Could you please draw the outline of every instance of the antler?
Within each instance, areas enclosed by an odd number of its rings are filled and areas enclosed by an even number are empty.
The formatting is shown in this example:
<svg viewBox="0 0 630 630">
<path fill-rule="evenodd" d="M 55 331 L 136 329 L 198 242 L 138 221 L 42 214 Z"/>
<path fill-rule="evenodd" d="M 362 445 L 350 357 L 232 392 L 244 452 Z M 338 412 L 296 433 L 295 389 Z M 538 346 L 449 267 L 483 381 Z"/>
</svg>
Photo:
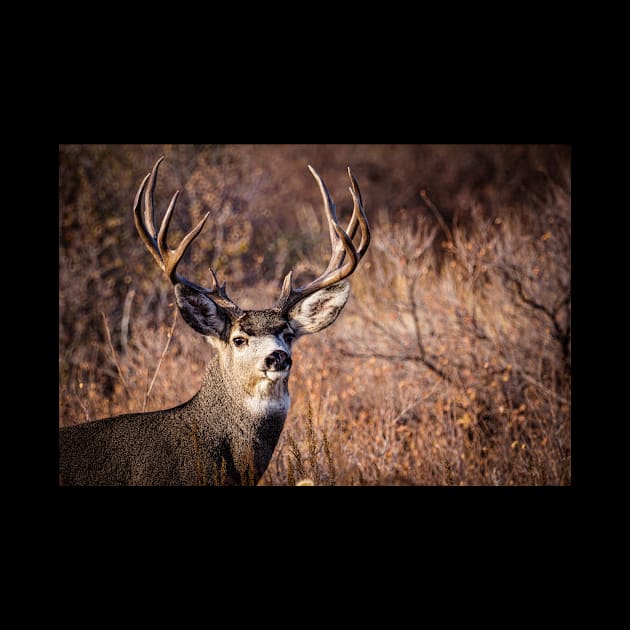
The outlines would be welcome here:
<svg viewBox="0 0 630 630">
<path fill-rule="evenodd" d="M 329 264 L 323 274 L 305 286 L 295 289 L 292 285 L 292 270 L 284 278 L 280 297 L 276 305 L 284 314 L 297 303 L 320 289 L 333 285 L 350 276 L 355 270 L 359 262 L 365 253 L 370 243 L 370 232 L 368 222 L 363 208 L 362 199 L 358 183 L 348 166 L 348 174 L 352 185 L 349 189 L 354 201 L 354 206 L 352 216 L 346 230 L 342 229 L 337 220 L 336 207 L 324 182 L 315 169 L 308 165 L 309 170 L 319 185 L 324 203 L 325 214 L 328 221 L 332 250 Z M 353 239 L 359 226 L 361 230 L 361 238 L 359 247 L 355 248 Z M 347 254 L 348 260 L 344 262 Z"/>
<path fill-rule="evenodd" d="M 133 207 L 134 221 L 138 232 L 146 247 L 162 270 L 166 273 L 173 285 L 180 283 L 206 295 L 226 311 L 233 320 L 239 317 L 244 313 L 226 294 L 226 284 L 219 285 L 215 272 L 210 268 L 212 285 L 209 289 L 192 282 L 177 272 L 177 267 L 186 250 L 201 231 L 209 215 L 208 211 L 194 229 L 187 234 L 175 250 L 169 248 L 167 244 L 167 234 L 177 199 L 180 191 L 176 191 L 171 199 L 161 224 L 159 231 L 156 231 L 153 195 L 156 183 L 158 168 L 165 156 L 161 156 L 141 183 L 136 194 Z M 144 214 L 141 210 L 141 199 L 144 199 Z"/>
</svg>

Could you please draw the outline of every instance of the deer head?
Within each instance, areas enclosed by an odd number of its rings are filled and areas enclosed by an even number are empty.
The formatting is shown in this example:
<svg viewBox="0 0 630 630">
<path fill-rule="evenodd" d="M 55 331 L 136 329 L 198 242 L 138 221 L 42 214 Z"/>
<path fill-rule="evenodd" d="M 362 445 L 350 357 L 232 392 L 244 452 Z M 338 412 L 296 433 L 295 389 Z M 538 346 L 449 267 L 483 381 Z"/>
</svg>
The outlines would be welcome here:
<svg viewBox="0 0 630 630">
<path fill-rule="evenodd" d="M 314 168 L 308 167 L 320 188 L 329 229 L 332 250 L 329 264 L 323 273 L 313 281 L 299 288 L 293 287 L 291 270 L 284 279 L 279 299 L 274 307 L 262 310 L 243 310 L 228 296 L 225 283 L 219 284 L 215 271 L 210 268 L 210 284 L 206 288 L 190 281 L 176 270 L 184 253 L 203 228 L 209 213 L 182 240 L 175 250 L 167 245 L 167 234 L 179 192 L 173 195 L 160 226 L 156 229 L 153 200 L 158 168 L 165 156 L 161 156 L 140 185 L 133 206 L 135 226 L 147 249 L 173 284 L 178 308 L 185 322 L 217 348 L 224 380 L 236 398 L 257 414 L 265 414 L 272 410 L 286 411 L 288 407 L 288 380 L 292 363 L 291 350 L 293 341 L 304 335 L 319 332 L 334 322 L 346 303 L 349 293 L 348 277 L 352 274 L 369 246 L 370 232 L 358 184 L 348 167 L 350 190 L 354 203 L 353 214 L 345 231 L 339 224 L 335 205 L 325 184 Z M 359 247 L 355 247 L 353 240 L 359 228 L 361 234 Z"/>
</svg>

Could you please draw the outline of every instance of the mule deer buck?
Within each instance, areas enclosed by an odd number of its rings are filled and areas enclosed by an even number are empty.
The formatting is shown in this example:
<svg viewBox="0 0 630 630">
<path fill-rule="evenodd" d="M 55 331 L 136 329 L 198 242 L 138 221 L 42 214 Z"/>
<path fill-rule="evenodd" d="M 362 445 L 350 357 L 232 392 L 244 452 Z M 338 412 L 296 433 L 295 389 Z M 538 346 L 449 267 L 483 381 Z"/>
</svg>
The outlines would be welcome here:
<svg viewBox="0 0 630 630">
<path fill-rule="evenodd" d="M 220 284 L 211 268 L 209 287 L 200 286 L 182 276 L 176 269 L 183 255 L 205 224 L 209 213 L 183 239 L 175 250 L 167 246 L 167 234 L 179 192 L 173 195 L 159 229 L 155 226 L 153 198 L 157 174 L 163 155 L 142 181 L 135 197 L 133 212 L 137 231 L 151 255 L 173 284 L 178 308 L 185 322 L 214 346 L 217 352 L 208 364 L 199 392 L 187 402 L 168 410 L 127 414 L 60 429 L 59 440 L 60 483 L 64 485 L 184 485 L 257 483 L 266 470 L 284 425 L 289 406 L 288 381 L 292 363 L 292 342 L 301 336 L 321 331 L 335 321 L 348 299 L 350 286 L 348 280 L 369 246 L 370 232 L 357 181 L 348 168 L 354 205 L 352 216 L 345 232 L 338 222 L 335 205 L 324 182 L 313 168 L 309 168 L 321 191 L 332 244 L 331 260 L 323 273 L 305 286 L 294 289 L 291 270 L 284 278 L 279 299 L 274 307 L 262 310 L 243 310 L 228 296 L 225 283 Z M 353 240 L 359 228 L 361 233 L 359 247 Z"/>
</svg>

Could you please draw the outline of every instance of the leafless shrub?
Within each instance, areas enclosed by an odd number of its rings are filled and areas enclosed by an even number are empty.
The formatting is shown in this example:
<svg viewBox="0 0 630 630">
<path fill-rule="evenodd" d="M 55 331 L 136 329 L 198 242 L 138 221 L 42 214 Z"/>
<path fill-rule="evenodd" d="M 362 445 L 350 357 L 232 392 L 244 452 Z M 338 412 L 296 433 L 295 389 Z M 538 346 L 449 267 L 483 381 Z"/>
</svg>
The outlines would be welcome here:
<svg viewBox="0 0 630 630">
<path fill-rule="evenodd" d="M 566 483 L 570 476 L 566 463 L 570 455 L 570 273 L 568 252 L 550 241 L 568 242 L 568 234 L 548 225 L 542 224 L 543 233 L 531 234 L 519 216 L 488 218 L 475 206 L 463 226 L 457 217 L 448 229 L 424 215 L 402 215 L 395 224 L 381 216 L 368 269 L 355 280 L 354 325 L 339 350 L 348 357 L 394 363 L 398 388 L 407 392 L 396 406 L 391 424 L 400 427 L 403 445 L 421 434 L 423 447 L 439 445 L 444 461 L 458 463 L 447 466 L 447 483 L 491 483 L 502 471 L 514 483 Z M 431 246 L 440 228 L 446 264 L 439 266 Z M 568 199 L 558 199 L 557 213 L 568 216 Z M 389 436 L 385 430 L 382 437 L 389 450 Z M 434 469 L 430 478 L 437 481 L 440 474 Z M 371 381 L 369 386 L 379 388 L 377 382 Z"/>
<path fill-rule="evenodd" d="M 60 425 L 128 412 L 164 408 L 185 401 L 197 391 L 210 350 L 174 316 L 173 294 L 137 240 L 130 207 L 138 183 L 160 154 L 168 155 L 155 205 L 164 209 L 173 191 L 183 189 L 173 224 L 173 242 L 209 209 L 212 215 L 190 259 L 183 262 L 190 277 L 203 282 L 209 266 L 214 265 L 246 309 L 268 305 L 276 296 L 282 276 L 291 268 L 306 280 L 328 255 L 322 247 L 319 191 L 313 185 L 305 164 L 316 165 L 328 183 L 342 216 L 350 209 L 345 168 L 350 164 L 360 181 L 374 242 L 352 282 L 352 300 L 334 327 L 300 342 L 295 352 L 291 384 L 292 406 L 284 431 L 263 483 L 290 486 L 306 478 L 320 484 L 535 485 L 571 483 L 570 411 L 571 365 L 570 226 L 569 148 L 522 145 L 513 147 L 381 145 L 292 146 L 62 145 L 59 164 L 59 327 Z"/>
</svg>

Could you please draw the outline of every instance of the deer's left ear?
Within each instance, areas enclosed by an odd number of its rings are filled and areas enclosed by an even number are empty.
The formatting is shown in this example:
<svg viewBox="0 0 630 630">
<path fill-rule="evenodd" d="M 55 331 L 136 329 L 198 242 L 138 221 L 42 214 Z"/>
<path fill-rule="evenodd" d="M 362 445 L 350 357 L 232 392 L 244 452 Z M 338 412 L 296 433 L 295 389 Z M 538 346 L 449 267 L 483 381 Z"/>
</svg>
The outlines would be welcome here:
<svg viewBox="0 0 630 630">
<path fill-rule="evenodd" d="M 319 290 L 299 302 L 291 308 L 288 314 L 289 323 L 295 331 L 297 336 L 319 332 L 333 323 L 347 302 L 350 290 L 350 283 L 345 280 Z"/>
</svg>

